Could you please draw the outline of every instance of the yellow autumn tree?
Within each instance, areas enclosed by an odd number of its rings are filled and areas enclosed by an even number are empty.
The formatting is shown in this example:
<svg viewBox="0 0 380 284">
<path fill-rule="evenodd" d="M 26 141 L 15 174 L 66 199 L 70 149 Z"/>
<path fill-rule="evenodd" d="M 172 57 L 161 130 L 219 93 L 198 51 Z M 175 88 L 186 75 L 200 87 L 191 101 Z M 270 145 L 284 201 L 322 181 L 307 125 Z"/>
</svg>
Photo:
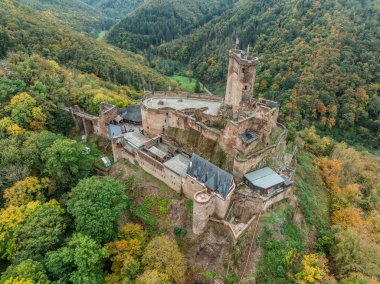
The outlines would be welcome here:
<svg viewBox="0 0 380 284">
<path fill-rule="evenodd" d="M 340 179 L 338 175 L 341 169 L 341 162 L 338 160 L 332 160 L 326 157 L 324 157 L 319 159 L 319 166 L 322 172 L 322 175 L 326 184 L 328 185 L 330 189 L 334 190 L 339 187 L 340 183 Z"/>
<path fill-rule="evenodd" d="M 39 131 L 44 130 L 45 128 L 46 121 L 47 117 L 42 111 L 40 107 L 34 107 L 32 110 L 32 121 L 31 121 L 29 126 L 32 130 Z"/>
<path fill-rule="evenodd" d="M 161 273 L 165 274 L 169 276 L 171 281 L 178 284 L 182 283 L 186 283 L 186 264 L 185 259 L 178 246 L 175 240 L 167 236 L 159 236 L 152 239 L 145 250 L 142 260 L 143 266 L 144 264 L 146 270 L 156 270 Z"/>
<path fill-rule="evenodd" d="M 7 129 L 8 135 L 13 136 L 17 136 L 22 135 L 25 131 L 26 130 L 20 127 L 20 126 L 16 124 L 13 124 Z"/>
<path fill-rule="evenodd" d="M 41 130 L 45 129 L 45 125 L 47 117 L 43 112 L 41 108 L 37 106 L 37 101 L 31 96 L 26 92 L 20 94 L 13 97 L 10 102 L 4 109 L 9 113 L 11 121 L 18 126 L 18 128 L 28 128 L 34 130 Z M 18 129 L 14 126 L 13 132 L 18 133 L 20 129 Z"/>
<path fill-rule="evenodd" d="M 6 284 L 36 284 L 36 283 L 29 279 L 18 279 L 10 278 L 12 279 L 8 279 L 3 283 Z"/>
<path fill-rule="evenodd" d="M 20 206 L 28 203 L 35 200 L 44 201 L 44 197 L 43 190 L 47 188 L 49 181 L 47 178 L 39 179 L 35 177 L 28 177 L 23 180 L 16 182 L 13 186 L 9 188 L 4 191 L 4 198 L 6 201 L 6 206 Z"/>
<path fill-rule="evenodd" d="M 344 208 L 337 211 L 333 212 L 332 217 L 332 223 L 341 227 L 345 229 L 346 229 L 353 226 L 362 224 L 363 220 L 362 221 L 361 213 L 360 209 L 359 209 L 355 207 L 347 207 L 349 208 Z"/>
<path fill-rule="evenodd" d="M 5 134 L 12 136 L 17 136 L 22 134 L 26 131 L 18 125 L 12 121 L 10 117 L 4 117 L 4 118 L 0 120 L 0 131 Z"/>
<path fill-rule="evenodd" d="M 119 283 L 122 279 L 127 277 L 128 279 L 133 280 L 137 275 L 141 268 L 141 264 L 140 263 L 142 254 L 146 243 L 147 237 L 146 233 L 140 224 L 128 223 L 120 229 L 118 236 L 118 240 L 105 245 L 108 250 L 112 261 L 112 265 L 111 270 L 114 272 L 106 278 L 106 283 Z"/>
<path fill-rule="evenodd" d="M 138 278 L 136 282 L 138 284 L 168 284 L 172 283 L 169 278 L 169 276 L 163 273 L 161 273 L 156 270 L 147 270 L 139 277 Z"/>
<path fill-rule="evenodd" d="M 0 120 L 0 131 L 4 132 L 2 133 L 6 133 L 8 132 L 8 128 L 13 124 L 13 122 L 10 117 L 5 117 L 1 119 Z"/>
<path fill-rule="evenodd" d="M 308 254 L 303 256 L 303 258 L 301 262 L 300 272 L 297 273 L 295 277 L 296 277 L 297 283 L 301 284 L 321 282 L 321 281 L 327 274 L 327 260 L 317 254 Z"/>
<path fill-rule="evenodd" d="M 31 214 L 38 209 L 41 203 L 37 201 L 38 202 L 31 202 L 26 205 L 20 207 L 12 206 L 0 210 L 0 259 L 13 260 L 14 256 L 17 251 L 17 245 L 14 237 L 14 233 L 17 227 Z"/>
</svg>

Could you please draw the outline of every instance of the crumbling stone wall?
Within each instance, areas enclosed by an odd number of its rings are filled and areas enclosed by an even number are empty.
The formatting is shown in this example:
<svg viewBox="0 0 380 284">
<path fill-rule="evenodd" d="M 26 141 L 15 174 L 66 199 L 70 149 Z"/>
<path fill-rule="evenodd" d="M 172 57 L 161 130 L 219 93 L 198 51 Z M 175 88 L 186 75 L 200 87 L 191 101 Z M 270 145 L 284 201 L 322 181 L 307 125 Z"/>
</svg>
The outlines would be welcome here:
<svg viewBox="0 0 380 284">
<path fill-rule="evenodd" d="M 258 61 L 257 58 L 250 58 L 245 56 L 244 52 L 234 51 L 229 52 L 229 64 L 227 82 L 226 92 L 225 99 L 225 104 L 231 106 L 234 112 L 237 112 L 243 105 L 248 105 L 253 94 L 254 85 L 256 73 L 256 65 Z"/>
<path fill-rule="evenodd" d="M 235 156 L 233 164 L 233 174 L 238 177 L 242 179 L 243 175 L 246 173 L 265 166 L 270 166 L 276 169 L 283 163 L 285 154 L 286 142 L 287 131 L 283 127 L 283 132 L 278 138 L 275 144 L 267 147 L 260 151 L 254 153 L 245 157 Z"/>
<path fill-rule="evenodd" d="M 97 131 L 98 135 L 100 135 L 104 137 L 108 137 L 108 127 L 107 129 L 108 124 L 109 124 L 116 119 L 117 115 L 117 108 L 114 106 L 107 103 L 101 103 L 100 106 L 99 118 L 97 124 Z"/>
<path fill-rule="evenodd" d="M 227 160 L 227 155 L 215 140 L 210 139 L 205 137 L 201 132 L 197 131 L 192 128 L 183 129 L 175 128 L 169 128 L 167 132 L 167 136 L 178 144 L 178 146 L 182 147 L 190 153 L 194 152 L 200 154 L 207 159 L 216 165 L 226 170 L 232 170 L 232 160 Z"/>
<path fill-rule="evenodd" d="M 96 135 L 108 138 L 108 131 L 107 127 L 110 122 L 114 121 L 117 115 L 117 111 L 116 107 L 107 103 L 101 103 L 99 107 L 99 116 L 95 116 L 90 114 L 79 108 L 79 106 L 75 106 L 71 108 L 68 108 L 76 125 L 77 131 L 84 130 L 87 135 L 93 133 Z"/>
<path fill-rule="evenodd" d="M 130 152 L 125 150 L 121 145 L 117 144 L 113 141 L 112 140 L 111 147 L 112 145 L 113 158 L 115 162 L 124 159 L 128 160 L 130 163 L 135 164 L 136 164 L 135 159 L 135 153 Z"/>
</svg>

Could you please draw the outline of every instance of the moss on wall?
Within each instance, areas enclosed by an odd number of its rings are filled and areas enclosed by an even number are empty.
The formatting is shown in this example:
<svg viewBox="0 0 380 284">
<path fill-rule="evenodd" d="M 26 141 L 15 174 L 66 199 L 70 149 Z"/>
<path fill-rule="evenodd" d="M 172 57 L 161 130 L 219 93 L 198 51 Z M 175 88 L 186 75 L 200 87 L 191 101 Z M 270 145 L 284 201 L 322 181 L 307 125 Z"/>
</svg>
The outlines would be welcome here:
<svg viewBox="0 0 380 284">
<path fill-rule="evenodd" d="M 207 159 L 219 167 L 225 170 L 230 171 L 232 170 L 232 164 L 233 160 L 229 159 L 226 154 L 221 148 L 216 141 L 203 137 L 201 133 L 191 128 L 188 128 L 184 130 L 176 128 L 169 127 L 167 132 L 169 137 L 185 149 L 190 152 L 194 152 L 198 154 Z"/>
</svg>

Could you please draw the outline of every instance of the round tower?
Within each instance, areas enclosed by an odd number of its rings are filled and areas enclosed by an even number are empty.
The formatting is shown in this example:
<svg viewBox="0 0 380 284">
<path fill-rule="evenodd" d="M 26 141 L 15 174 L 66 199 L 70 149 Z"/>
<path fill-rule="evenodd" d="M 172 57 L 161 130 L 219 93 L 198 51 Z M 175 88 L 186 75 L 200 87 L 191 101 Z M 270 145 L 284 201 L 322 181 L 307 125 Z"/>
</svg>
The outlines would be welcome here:
<svg viewBox="0 0 380 284">
<path fill-rule="evenodd" d="M 201 192 L 197 192 L 194 196 L 193 217 L 193 232 L 198 235 L 204 232 L 207 227 L 208 221 L 209 221 L 209 217 L 212 212 L 212 196 L 205 191 L 199 191 Z"/>
</svg>

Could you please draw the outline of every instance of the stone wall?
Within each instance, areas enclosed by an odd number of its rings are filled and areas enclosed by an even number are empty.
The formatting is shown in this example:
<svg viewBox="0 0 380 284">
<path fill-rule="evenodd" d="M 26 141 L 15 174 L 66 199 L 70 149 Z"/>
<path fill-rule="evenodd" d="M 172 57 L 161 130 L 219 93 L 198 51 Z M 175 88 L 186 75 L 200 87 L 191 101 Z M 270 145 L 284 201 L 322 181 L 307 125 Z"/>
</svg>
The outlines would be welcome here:
<svg viewBox="0 0 380 284">
<path fill-rule="evenodd" d="M 113 158 L 115 162 L 124 159 L 128 160 L 130 163 L 135 164 L 135 153 L 130 152 L 125 150 L 122 146 L 117 144 L 112 141 L 111 146 L 112 146 Z"/>
<path fill-rule="evenodd" d="M 182 193 L 182 183 L 183 177 L 174 172 L 166 167 L 164 169 L 164 173 L 165 177 L 166 177 L 164 182 L 170 187 L 180 194 Z"/>
<path fill-rule="evenodd" d="M 189 199 L 194 200 L 194 195 L 198 192 L 206 190 L 205 186 L 201 183 L 200 183 L 195 179 L 189 176 L 187 176 L 183 178 L 183 193 L 185 197 Z"/>
<path fill-rule="evenodd" d="M 117 143 L 112 142 L 112 147 L 113 155 L 115 162 L 116 162 L 122 159 L 126 159 L 131 163 L 139 166 L 147 172 L 165 183 L 171 188 L 175 190 L 177 193 L 181 194 L 182 190 L 182 176 L 181 176 L 169 169 L 163 164 L 153 158 L 141 150 L 137 150 L 133 153 L 128 151 L 121 146 L 116 144 Z"/>
<path fill-rule="evenodd" d="M 163 91 L 156 91 L 156 92 L 148 94 L 144 96 L 144 100 L 153 97 L 182 97 L 187 98 L 202 99 L 216 101 L 221 101 L 224 99 L 223 98 L 211 95 L 203 94 L 198 94 L 187 92 L 181 92 Z"/>
<path fill-rule="evenodd" d="M 217 142 L 220 148 L 229 155 L 234 155 L 236 150 L 246 154 L 252 152 L 257 145 L 259 141 L 263 143 L 268 143 L 271 131 L 276 124 L 278 109 L 270 109 L 263 105 L 258 105 L 253 115 L 238 121 L 228 121 L 223 131 L 209 126 L 199 120 L 207 120 L 207 118 L 195 118 L 183 113 L 170 108 L 152 109 L 143 105 L 142 110 L 143 127 L 145 132 L 149 135 L 170 135 L 167 130 L 174 128 L 184 130 L 191 129 L 196 131 L 200 134 L 197 137 L 201 136 L 207 139 Z M 258 134 L 258 140 L 249 145 L 244 144 L 239 136 L 248 129 L 253 130 Z M 189 144 L 181 138 L 183 146 Z"/>
<path fill-rule="evenodd" d="M 165 182 L 167 180 L 164 169 L 164 165 L 147 154 L 146 155 L 143 151 L 139 150 L 136 155 L 136 160 L 139 166 L 147 172 L 149 173 L 158 179 Z"/>
<path fill-rule="evenodd" d="M 292 193 L 292 187 L 288 187 L 278 194 L 271 197 L 266 198 L 261 196 L 248 194 L 249 195 L 240 193 L 234 195 L 231 208 L 228 214 L 227 218 L 224 222 L 230 229 L 234 238 L 238 239 L 257 217 L 261 210 L 264 212 L 266 211 L 276 204 L 291 197 Z M 247 190 L 250 192 L 250 189 Z"/>
<path fill-rule="evenodd" d="M 262 167 L 270 166 L 276 169 L 282 164 L 284 157 L 285 152 L 287 131 L 283 127 L 283 131 L 278 138 L 275 144 L 267 147 L 259 151 L 243 157 L 236 156 L 233 163 L 233 174 L 241 180 L 243 176 L 246 173 Z"/>
<path fill-rule="evenodd" d="M 227 159 L 227 155 L 220 146 L 218 142 L 214 140 L 207 138 L 201 134 L 201 132 L 197 131 L 192 128 L 188 127 L 187 129 L 169 128 L 167 132 L 167 136 L 187 152 L 192 153 L 194 152 L 199 154 L 219 167 L 223 168 L 224 170 L 231 171 L 232 169 L 232 159 L 230 163 Z"/>
<path fill-rule="evenodd" d="M 108 124 L 115 120 L 117 116 L 117 108 L 114 106 L 102 103 L 100 106 L 101 111 L 100 112 L 98 121 L 97 126 L 99 134 L 104 137 L 108 137 Z M 105 109 L 105 105 L 109 105 L 107 109 Z"/>
<path fill-rule="evenodd" d="M 214 212 L 219 218 L 223 219 L 225 216 L 229 207 L 231 202 L 231 198 L 232 194 L 231 194 L 225 199 L 227 200 L 223 200 L 221 199 L 216 197 L 214 201 L 215 203 L 215 212 Z"/>
<path fill-rule="evenodd" d="M 289 188 L 278 194 L 268 199 L 264 202 L 264 211 L 268 210 L 270 208 L 277 203 L 282 201 L 290 197 L 292 192 L 292 188 L 290 186 Z"/>
<path fill-rule="evenodd" d="M 114 121 L 117 115 L 117 110 L 115 106 L 105 103 L 101 103 L 99 107 L 99 116 L 95 116 L 90 114 L 79 108 L 79 106 L 75 106 L 71 108 L 65 109 L 70 112 L 75 123 L 76 127 L 78 131 L 83 130 L 88 135 L 93 133 L 96 135 L 108 138 L 108 129 L 107 127 L 110 122 Z"/>
</svg>

